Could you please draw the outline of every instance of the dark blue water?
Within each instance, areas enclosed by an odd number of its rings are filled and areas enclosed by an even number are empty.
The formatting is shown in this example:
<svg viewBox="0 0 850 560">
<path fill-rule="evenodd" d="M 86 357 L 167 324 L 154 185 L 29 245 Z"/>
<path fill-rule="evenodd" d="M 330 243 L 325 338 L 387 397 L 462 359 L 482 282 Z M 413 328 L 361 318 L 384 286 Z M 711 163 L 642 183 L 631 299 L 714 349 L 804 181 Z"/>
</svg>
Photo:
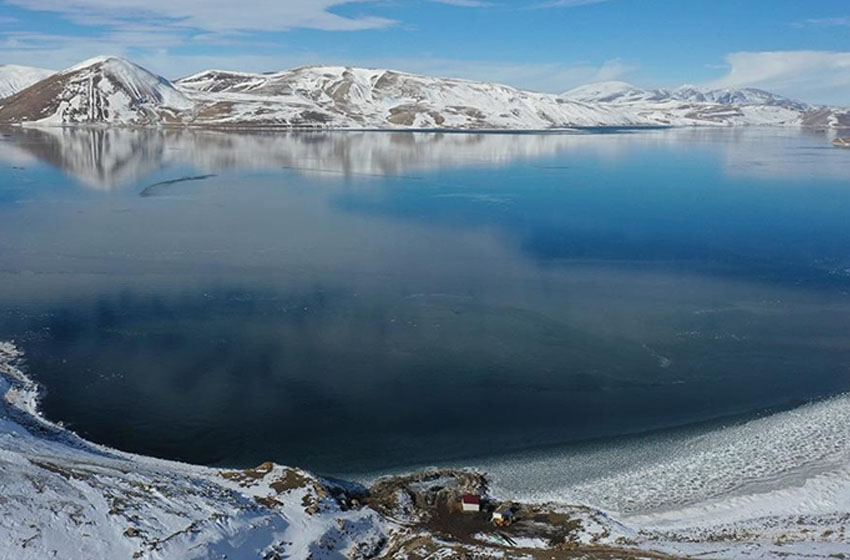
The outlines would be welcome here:
<svg viewBox="0 0 850 560">
<path fill-rule="evenodd" d="M 268 460 L 339 474 L 490 457 L 518 451 L 683 426 L 792 405 L 848 390 L 850 378 L 850 152 L 831 148 L 824 134 L 763 130 L 662 130 L 600 134 L 420 134 L 398 133 L 259 134 L 72 130 L 4 130 L 0 139 L 0 337 L 16 339 L 27 353 L 29 372 L 45 387 L 44 412 L 92 440 L 135 452 L 202 463 L 244 466 Z"/>
</svg>

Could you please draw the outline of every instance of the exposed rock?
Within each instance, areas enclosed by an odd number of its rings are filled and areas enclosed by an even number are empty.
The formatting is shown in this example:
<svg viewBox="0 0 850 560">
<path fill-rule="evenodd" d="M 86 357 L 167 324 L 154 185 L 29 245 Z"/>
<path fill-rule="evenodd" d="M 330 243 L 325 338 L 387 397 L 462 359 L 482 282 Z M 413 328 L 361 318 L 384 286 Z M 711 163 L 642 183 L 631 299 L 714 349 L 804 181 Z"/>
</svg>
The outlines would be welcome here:
<svg viewBox="0 0 850 560">
<path fill-rule="evenodd" d="M 844 109 L 818 108 L 758 89 L 701 90 L 688 85 L 674 90 L 646 90 L 620 82 L 593 84 L 558 95 L 530 92 L 499 84 L 423 76 L 389 70 L 326 66 L 304 67 L 282 72 L 252 73 L 209 70 L 171 82 L 128 61 L 112 57 L 100 57 L 52 75 L 4 99 L 0 105 L 0 122 L 35 125 L 192 126 L 244 128 L 300 128 L 511 129 L 538 130 L 565 128 L 611 126 L 710 126 L 763 125 L 837 127 L 850 123 L 850 113 Z"/>
<path fill-rule="evenodd" d="M 194 103 L 181 93 L 167 80 L 123 59 L 112 57 L 103 57 L 90 60 L 51 76 L 5 99 L 0 107 L 0 122 L 23 123 L 38 123 L 51 125 L 82 124 L 146 125 L 175 123 L 185 121 L 185 113 L 194 107 Z"/>
</svg>

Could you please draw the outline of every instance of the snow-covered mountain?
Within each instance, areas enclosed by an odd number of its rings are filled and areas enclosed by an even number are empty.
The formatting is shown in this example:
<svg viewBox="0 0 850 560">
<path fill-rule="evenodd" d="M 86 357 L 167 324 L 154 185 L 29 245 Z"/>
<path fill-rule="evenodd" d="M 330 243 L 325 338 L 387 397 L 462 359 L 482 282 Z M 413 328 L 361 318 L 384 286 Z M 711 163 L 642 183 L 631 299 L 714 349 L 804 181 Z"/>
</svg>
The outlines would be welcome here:
<svg viewBox="0 0 850 560">
<path fill-rule="evenodd" d="M 195 120 L 196 124 L 230 124 L 249 123 L 267 125 L 312 125 L 357 128 L 507 128 L 540 129 L 571 126 L 630 125 L 640 124 L 629 112 L 572 101 L 562 100 L 553 95 L 528 92 L 507 86 L 455 79 L 443 79 L 385 70 L 341 67 L 304 67 L 289 71 L 267 74 L 251 74 L 215 71 L 207 71 L 178 80 L 175 85 L 202 106 Z"/>
<path fill-rule="evenodd" d="M 626 82 L 618 81 L 607 81 L 588 84 L 577 87 L 563 93 L 560 98 L 571 99 L 588 103 L 638 103 L 650 101 L 665 101 L 670 99 L 669 91 L 661 90 L 644 89 Z"/>
<path fill-rule="evenodd" d="M 675 101 L 698 104 L 707 104 L 727 106 L 780 106 L 803 112 L 810 110 L 810 105 L 755 88 L 743 88 L 703 89 L 690 85 L 684 85 L 672 90 L 662 89 L 644 89 L 625 82 L 609 81 L 583 85 L 566 92 L 560 97 L 590 103 L 624 104 L 647 103 L 661 103 Z"/>
<path fill-rule="evenodd" d="M 751 106 L 755 105 L 784 107 L 803 112 L 810 110 L 811 106 L 805 103 L 781 96 L 756 88 L 741 88 L 701 89 L 694 86 L 686 85 L 670 91 L 670 97 L 675 100 L 696 103 L 710 103 L 731 106 Z"/>
<path fill-rule="evenodd" d="M 819 107 L 807 112 L 801 117 L 801 126 L 829 129 L 845 129 L 850 128 L 850 108 L 843 108 Z"/>
<path fill-rule="evenodd" d="M 0 65 L 0 99 L 10 96 L 52 75 L 54 71 L 40 68 L 14 65 Z"/>
<path fill-rule="evenodd" d="M 540 129 L 611 126 L 696 126 L 777 125 L 839 127 L 850 121 L 850 114 L 845 110 L 818 108 L 757 89 L 702 90 L 687 85 L 674 90 L 644 89 L 620 81 L 585 85 L 560 95 L 530 92 L 503 85 L 447 78 L 437 78 L 381 69 L 317 66 L 264 74 L 209 70 L 171 82 L 128 61 L 113 57 L 100 57 L 52 75 L 0 101 L 0 122 L 45 125 L 93 124 L 240 127 L 265 127 L 435 129 Z"/>
<path fill-rule="evenodd" d="M 644 89 L 625 82 L 610 81 L 585 85 L 570 90 L 560 95 L 564 99 L 607 106 L 620 111 L 634 110 L 638 116 L 673 125 L 697 125 L 714 124 L 737 125 L 785 125 L 835 128 L 846 126 L 850 121 L 850 109 L 818 107 L 756 88 L 743 88 L 703 89 L 688 84 L 674 89 Z"/>
<path fill-rule="evenodd" d="M 53 125 L 76 124 L 102 124 L 127 125 L 166 124 L 180 121 L 179 113 L 193 109 L 193 103 L 174 87 L 167 79 L 153 74 L 129 61 L 115 57 L 97 57 L 50 76 L 11 96 L 0 101 L 0 121 Z"/>
</svg>

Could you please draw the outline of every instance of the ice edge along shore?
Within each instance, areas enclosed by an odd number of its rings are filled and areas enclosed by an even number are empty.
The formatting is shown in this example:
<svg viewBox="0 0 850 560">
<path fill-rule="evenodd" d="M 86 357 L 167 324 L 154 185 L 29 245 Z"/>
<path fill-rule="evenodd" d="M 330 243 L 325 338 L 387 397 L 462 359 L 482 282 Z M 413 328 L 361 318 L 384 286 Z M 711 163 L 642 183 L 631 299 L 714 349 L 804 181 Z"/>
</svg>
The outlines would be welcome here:
<svg viewBox="0 0 850 560">
<path fill-rule="evenodd" d="M 41 416 L 38 410 L 38 385 L 23 372 L 21 351 L 9 341 L 0 343 L 0 390 L 5 394 L 0 413 L 0 488 L 0 542 L 10 543 L 0 550 L 0 558 L 41 558 L 53 552 L 68 557 L 214 558 L 337 558 L 406 558 L 416 547 L 451 555 L 464 551 L 486 557 L 594 558 L 620 550 L 639 557 L 680 557 L 708 555 L 715 558 L 825 558 L 850 551 L 850 463 L 847 459 L 850 428 L 830 440 L 822 455 L 830 459 L 807 474 L 800 472 L 783 487 L 762 491 L 733 492 L 671 511 L 620 517 L 591 508 L 550 503 L 527 506 L 529 511 L 570 520 L 569 540 L 558 545 L 529 535 L 509 545 L 482 533 L 469 543 L 429 532 L 428 508 L 415 503 L 428 501 L 436 481 L 445 486 L 481 476 L 449 471 L 385 479 L 381 486 L 392 490 L 383 502 L 353 507 L 351 496 L 360 492 L 353 483 L 347 496 L 345 484 L 329 482 L 305 472 L 269 463 L 242 471 L 208 468 L 130 454 L 87 442 Z M 773 436 L 788 437 L 788 426 L 835 422 L 826 429 L 841 429 L 850 413 L 850 397 L 844 395 L 733 428 L 756 433 L 769 446 Z M 652 469 L 617 480 L 617 484 L 652 485 Z M 729 431 L 700 438 L 717 447 L 716 439 L 741 437 Z M 600 491 L 616 491 L 602 481 Z M 697 449 L 696 454 L 710 454 L 710 449 Z M 433 486 L 423 491 L 423 479 Z"/>
</svg>

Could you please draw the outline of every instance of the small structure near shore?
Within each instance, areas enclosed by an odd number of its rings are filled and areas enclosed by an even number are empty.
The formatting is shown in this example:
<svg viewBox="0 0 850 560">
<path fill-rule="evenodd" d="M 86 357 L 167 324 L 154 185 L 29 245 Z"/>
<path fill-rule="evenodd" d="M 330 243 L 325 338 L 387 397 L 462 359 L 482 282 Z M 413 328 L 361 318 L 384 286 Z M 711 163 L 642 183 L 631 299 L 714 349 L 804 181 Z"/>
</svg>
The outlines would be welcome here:
<svg viewBox="0 0 850 560">
<path fill-rule="evenodd" d="M 492 514 L 491 521 L 497 526 L 502 527 L 510 525 L 515 520 L 515 510 L 512 504 L 503 504 L 494 510 Z"/>
<path fill-rule="evenodd" d="M 850 137 L 845 137 L 843 138 L 836 138 L 832 143 L 833 145 L 837 147 L 850 148 Z"/>
<path fill-rule="evenodd" d="M 481 500 L 479 496 L 472 494 L 463 494 L 461 498 L 461 510 L 464 512 L 479 512 L 481 508 Z"/>
</svg>

